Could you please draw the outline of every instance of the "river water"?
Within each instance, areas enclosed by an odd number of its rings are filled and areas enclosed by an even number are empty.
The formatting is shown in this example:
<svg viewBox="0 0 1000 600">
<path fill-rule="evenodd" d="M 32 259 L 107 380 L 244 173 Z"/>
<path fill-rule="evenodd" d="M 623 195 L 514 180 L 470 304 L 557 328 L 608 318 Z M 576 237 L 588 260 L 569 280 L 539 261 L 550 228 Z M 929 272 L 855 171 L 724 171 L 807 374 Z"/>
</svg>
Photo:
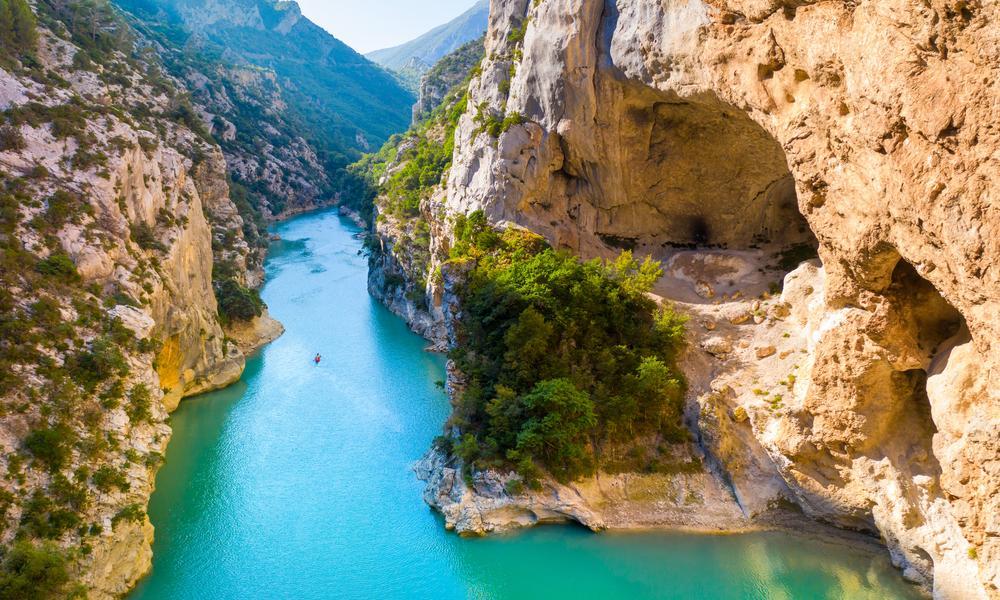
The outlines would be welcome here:
<svg viewBox="0 0 1000 600">
<path fill-rule="evenodd" d="M 185 401 L 172 418 L 174 432 L 149 510 L 156 532 L 152 572 L 129 598 L 133 600 L 189 599 L 464 598 L 912 598 L 914 594 L 881 553 L 775 533 L 723 536 L 656 534 L 594 534 L 576 526 L 548 526 L 510 536 L 466 540 L 443 530 L 442 520 L 425 505 L 410 466 L 425 451 L 449 414 L 448 400 L 434 383 L 444 378 L 444 359 L 423 351 L 425 343 L 366 293 L 366 260 L 358 254 L 357 230 L 330 210 L 301 216 L 275 227 L 284 241 L 274 243 L 266 266 L 268 281 L 262 293 L 273 315 L 286 325 L 288 333 L 250 360 L 243 381 L 225 390 Z M 310 360 L 318 352 L 325 358 L 318 367 Z"/>
</svg>

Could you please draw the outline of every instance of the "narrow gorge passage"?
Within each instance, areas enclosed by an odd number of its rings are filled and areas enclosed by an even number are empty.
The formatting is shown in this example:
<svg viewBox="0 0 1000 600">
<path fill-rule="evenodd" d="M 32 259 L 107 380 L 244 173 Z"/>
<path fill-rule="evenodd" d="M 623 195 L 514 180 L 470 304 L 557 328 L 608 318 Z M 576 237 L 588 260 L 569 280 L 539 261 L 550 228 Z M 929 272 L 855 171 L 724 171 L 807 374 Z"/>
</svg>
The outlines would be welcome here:
<svg viewBox="0 0 1000 600">
<path fill-rule="evenodd" d="M 1000 174 L 1000 2 L 981 0 L 326 0 L 0 0 L 0 600 L 309 598 L 933 598 L 937 600 L 1000 600 Z"/>
<path fill-rule="evenodd" d="M 426 344 L 366 293 L 366 260 L 358 254 L 357 230 L 330 210 L 298 217 L 275 228 L 284 241 L 275 243 L 267 264 L 268 282 L 262 293 L 273 314 L 287 326 L 287 334 L 252 359 L 242 381 L 232 388 L 185 402 L 173 418 L 174 433 L 149 511 L 156 530 L 153 570 L 130 599 L 209 598 L 384 598 L 663 597 L 910 598 L 913 592 L 878 549 L 771 533 L 724 536 L 653 534 L 594 534 L 574 526 L 544 527 L 509 536 L 470 540 L 447 532 L 420 496 L 423 487 L 409 470 L 439 432 L 449 412 L 448 400 L 433 382 L 444 378 L 443 358 L 422 351 Z M 310 360 L 317 351 L 325 357 L 319 368 Z"/>
</svg>

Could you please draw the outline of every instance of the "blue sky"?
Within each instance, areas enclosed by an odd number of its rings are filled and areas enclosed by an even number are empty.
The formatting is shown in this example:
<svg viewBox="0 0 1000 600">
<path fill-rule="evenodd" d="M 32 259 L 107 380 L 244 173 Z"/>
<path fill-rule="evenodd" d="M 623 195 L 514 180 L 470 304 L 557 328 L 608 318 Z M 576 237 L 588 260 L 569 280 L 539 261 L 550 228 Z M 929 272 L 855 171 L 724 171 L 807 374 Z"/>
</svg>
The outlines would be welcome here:
<svg viewBox="0 0 1000 600">
<path fill-rule="evenodd" d="M 416 37 L 438 25 L 448 22 L 472 6 L 476 0 L 298 0 L 301 9 L 307 17 L 356 50 L 363 53 L 400 44 Z"/>
</svg>

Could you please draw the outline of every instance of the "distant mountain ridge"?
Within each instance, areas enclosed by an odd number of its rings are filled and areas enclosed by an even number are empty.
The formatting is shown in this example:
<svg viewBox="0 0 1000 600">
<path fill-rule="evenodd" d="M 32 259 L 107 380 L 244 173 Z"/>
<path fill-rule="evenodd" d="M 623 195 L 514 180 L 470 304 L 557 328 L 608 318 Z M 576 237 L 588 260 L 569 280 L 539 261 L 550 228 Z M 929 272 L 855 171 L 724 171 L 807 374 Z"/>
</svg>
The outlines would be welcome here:
<svg viewBox="0 0 1000 600">
<path fill-rule="evenodd" d="M 202 121 L 224 151 L 235 196 L 243 198 L 264 217 L 286 215 L 335 202 L 353 206 L 355 181 L 345 168 L 363 154 L 408 126 L 414 97 L 393 74 L 358 53 L 304 17 L 296 2 L 269 0 L 113 0 L 156 50 L 173 76 L 185 82 Z M 355 207 L 364 212 L 364 202 Z"/>
<path fill-rule="evenodd" d="M 338 145 L 349 151 L 366 151 L 368 142 L 375 146 L 408 125 L 413 96 L 389 74 L 303 16 L 296 2 L 269 0 L 114 0 L 118 5 L 152 26 L 168 30 L 173 41 L 183 46 L 197 45 L 205 55 L 216 56 L 228 63 L 254 65 L 273 70 L 278 77 L 290 107 L 316 134 L 336 139 Z"/>
<path fill-rule="evenodd" d="M 479 0 L 475 5 L 457 18 L 426 33 L 415 39 L 395 47 L 378 50 L 366 54 L 367 58 L 385 67 L 400 73 L 405 78 L 418 81 L 420 76 L 442 58 L 465 44 L 482 36 L 486 30 L 488 24 L 489 8 L 489 0 Z"/>
</svg>

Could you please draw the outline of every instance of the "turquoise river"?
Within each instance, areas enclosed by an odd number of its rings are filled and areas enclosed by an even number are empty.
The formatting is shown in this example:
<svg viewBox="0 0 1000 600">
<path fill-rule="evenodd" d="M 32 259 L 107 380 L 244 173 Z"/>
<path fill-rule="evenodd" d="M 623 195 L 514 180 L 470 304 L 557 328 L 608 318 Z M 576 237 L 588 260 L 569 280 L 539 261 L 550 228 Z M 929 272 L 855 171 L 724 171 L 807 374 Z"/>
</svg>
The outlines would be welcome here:
<svg viewBox="0 0 1000 600">
<path fill-rule="evenodd" d="M 286 325 L 287 333 L 251 360 L 241 382 L 225 390 L 185 401 L 171 419 L 174 432 L 149 510 L 156 532 L 152 572 L 129 598 L 133 600 L 190 599 L 464 598 L 913 598 L 914 592 L 891 567 L 884 553 L 777 533 L 720 536 L 661 534 L 595 534 L 575 526 L 548 526 L 510 536 L 467 540 L 444 530 L 441 519 L 425 505 L 411 467 L 440 431 L 449 411 L 448 400 L 434 383 L 444 377 L 444 359 L 424 351 L 425 343 L 366 293 L 366 260 L 358 254 L 357 230 L 330 210 L 301 216 L 275 227 L 283 240 L 274 244 L 266 268 L 268 281 L 262 293 L 273 315 Z M 325 360 L 317 367 L 310 360 L 319 351 Z"/>
</svg>

